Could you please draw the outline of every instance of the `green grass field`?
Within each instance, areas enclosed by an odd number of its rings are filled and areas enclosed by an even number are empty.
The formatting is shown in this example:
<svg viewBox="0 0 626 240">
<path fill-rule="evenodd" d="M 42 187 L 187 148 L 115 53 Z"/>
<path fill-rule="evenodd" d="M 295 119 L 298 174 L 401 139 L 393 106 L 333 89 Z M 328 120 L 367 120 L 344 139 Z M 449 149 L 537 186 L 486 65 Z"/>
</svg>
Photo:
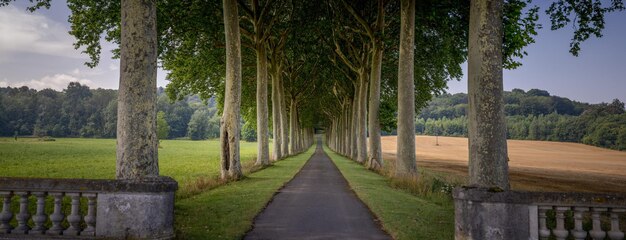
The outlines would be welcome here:
<svg viewBox="0 0 626 240">
<path fill-rule="evenodd" d="M 58 138 L 54 141 L 41 141 L 37 138 L 19 138 L 17 142 L 12 138 L 0 138 L 0 176 L 9 177 L 71 178 L 110 179 L 115 178 L 116 153 L 115 148 L 116 143 L 115 139 L 63 138 Z M 163 140 L 160 145 L 159 154 L 160 175 L 170 176 L 179 182 L 179 189 L 178 194 L 189 195 L 190 188 L 195 187 L 194 183 L 200 179 L 213 179 L 219 176 L 220 171 L 219 140 L 198 141 L 184 140 Z M 241 153 L 242 165 L 250 165 L 256 158 L 256 142 L 241 142 Z"/>
<path fill-rule="evenodd" d="M 403 190 L 396 189 L 391 186 L 390 179 L 368 170 L 363 166 L 337 154 L 324 146 L 326 152 L 341 172 L 357 195 L 381 221 L 383 228 L 397 240 L 408 239 L 436 239 L 454 239 L 454 208 L 452 200 L 435 196 L 429 197 L 420 197 Z"/>
</svg>

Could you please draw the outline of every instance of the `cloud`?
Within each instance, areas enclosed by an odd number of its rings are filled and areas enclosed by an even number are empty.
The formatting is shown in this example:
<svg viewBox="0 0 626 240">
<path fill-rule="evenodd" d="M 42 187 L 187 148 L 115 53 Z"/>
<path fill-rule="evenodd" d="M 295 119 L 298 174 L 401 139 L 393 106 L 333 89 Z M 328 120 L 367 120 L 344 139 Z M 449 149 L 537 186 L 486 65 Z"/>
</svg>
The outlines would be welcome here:
<svg viewBox="0 0 626 240">
<path fill-rule="evenodd" d="M 119 63 L 115 64 L 116 63 L 110 63 L 109 65 L 109 69 L 110 71 L 114 71 L 119 70 Z"/>
<path fill-rule="evenodd" d="M 34 89 L 41 90 L 47 88 L 55 89 L 59 91 L 65 89 L 70 82 L 78 82 L 85 85 L 92 86 L 94 85 L 92 80 L 87 79 L 83 79 L 75 77 L 70 75 L 64 74 L 56 74 L 52 76 L 45 76 L 42 78 L 37 80 L 35 79 L 29 81 L 21 82 L 15 82 L 9 83 L 7 79 L 0 81 L 0 87 L 16 87 L 27 86 Z"/>
<path fill-rule="evenodd" d="M 8 80 L 5 78 L 1 81 L 0 82 L 0 87 L 5 87 L 9 86 Z"/>
<path fill-rule="evenodd" d="M 0 55 L 4 55 L 10 53 L 32 53 L 56 56 L 76 58 L 86 58 L 86 56 L 81 54 L 79 50 L 75 50 L 72 44 L 74 41 L 73 37 L 69 35 L 67 26 L 61 23 L 53 21 L 49 18 L 38 13 L 29 13 L 25 10 L 18 10 L 14 5 L 11 5 L 0 8 Z"/>
<path fill-rule="evenodd" d="M 73 70 L 66 73 L 70 75 L 78 78 L 93 77 L 104 75 L 110 73 L 103 67 L 97 66 L 99 67 L 93 68 L 82 67 L 80 68 L 76 68 Z"/>
</svg>

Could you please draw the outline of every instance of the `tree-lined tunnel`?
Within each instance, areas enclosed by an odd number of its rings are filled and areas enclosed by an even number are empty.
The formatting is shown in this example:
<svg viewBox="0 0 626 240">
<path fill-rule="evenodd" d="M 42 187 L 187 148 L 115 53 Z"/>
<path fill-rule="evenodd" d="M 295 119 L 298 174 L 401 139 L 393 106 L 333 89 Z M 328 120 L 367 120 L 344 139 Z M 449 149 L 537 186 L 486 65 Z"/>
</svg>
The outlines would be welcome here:
<svg viewBox="0 0 626 240">
<path fill-rule="evenodd" d="M 461 64 L 468 62 L 469 102 L 469 159 L 470 182 L 471 186 L 509 190 L 505 118 L 504 117 L 502 70 L 520 67 L 519 59 L 525 55 L 524 48 L 535 41 L 539 9 L 522 0 L 396 0 L 351 1 L 347 0 L 229 0 L 217 1 L 196 0 L 174 1 L 136 0 L 109 1 L 68 0 L 72 36 L 76 37 L 75 47 L 84 49 L 91 58 L 87 65 L 92 67 L 98 64 L 103 40 L 120 45 L 114 52 L 121 60 L 118 136 L 118 179 L 140 179 L 158 175 L 155 99 L 157 65 L 168 71 L 166 93 L 174 100 L 194 93 L 205 99 L 216 97 L 222 116 L 220 129 L 222 178 L 234 180 L 242 177 L 239 148 L 241 118 L 256 127 L 258 146 L 257 165 L 265 166 L 276 160 L 304 151 L 314 142 L 315 129 L 324 129 L 326 144 L 335 151 L 373 169 L 382 168 L 381 132 L 396 129 L 398 134 L 397 161 L 394 172 L 395 178 L 413 177 L 418 174 L 415 156 L 415 112 L 424 107 L 432 97 L 445 91 L 447 81 L 463 78 Z M 604 13 L 625 9 L 622 0 L 615 0 L 608 4 L 597 1 L 577 1 L 555 0 L 548 10 L 555 30 L 570 24 L 576 25 L 570 51 L 575 55 L 580 51 L 580 43 L 593 35 L 601 36 Z M 36 0 L 32 9 L 49 6 L 50 0 Z M 269 150 L 270 134 L 274 144 L 273 153 Z M 6 5 L 11 0 L 1 0 L 0 4 Z"/>
<path fill-rule="evenodd" d="M 120 82 L 122 87 L 137 76 L 153 81 L 152 72 L 158 65 L 168 71 L 166 92 L 174 100 L 195 93 L 205 99 L 215 96 L 222 114 L 221 126 L 223 178 L 241 178 L 238 150 L 241 117 L 256 128 L 258 147 L 257 165 L 269 165 L 270 158 L 280 159 L 300 151 L 312 142 L 313 128 L 325 128 L 328 143 L 335 150 L 373 169 L 380 168 L 383 164 L 380 147 L 380 132 L 396 129 L 399 134 L 397 176 L 416 174 L 414 143 L 414 116 L 432 97 L 445 91 L 447 81 L 463 78 L 461 64 L 468 61 L 470 137 L 473 155 L 470 166 L 475 170 L 498 165 L 506 159 L 506 146 L 503 139 L 502 98 L 502 69 L 520 67 L 519 59 L 525 55 L 524 48 L 535 41 L 539 8 L 523 0 L 483 0 L 479 1 L 433 0 L 422 1 L 406 0 L 333 1 L 325 0 L 303 1 L 284 0 L 164 1 L 109 1 L 69 0 L 71 30 L 70 34 L 76 37 L 75 47 L 83 49 L 91 58 L 86 64 L 92 67 L 98 65 L 103 41 L 124 44 L 124 26 L 142 28 L 126 36 L 154 41 L 144 37 L 154 36 L 156 41 L 147 51 L 154 54 L 158 64 L 148 65 L 148 75 L 122 75 Z M 570 24 L 576 27 L 570 50 L 575 56 L 580 50 L 580 43 L 594 34 L 600 37 L 605 13 L 625 9 L 621 0 L 610 3 L 556 0 L 546 11 L 552 19 L 552 29 L 559 29 Z M 472 183 L 494 185 L 507 189 L 505 162 L 498 171 L 483 173 L 501 176 L 496 180 L 472 175 Z M 135 2 L 138 11 L 144 9 L 155 14 L 138 14 L 123 11 L 128 2 Z M 50 0 L 36 0 L 30 10 L 50 6 Z M 124 48 L 114 50 L 115 56 L 124 58 Z M 133 61 L 122 62 L 122 71 L 134 71 L 126 66 Z M 270 134 L 273 138 L 274 150 L 269 152 Z M 149 55 L 137 54 L 129 58 L 145 58 Z M 134 26 L 136 20 L 147 24 Z M 12 0 L 2 0 L 3 6 Z"/>
</svg>

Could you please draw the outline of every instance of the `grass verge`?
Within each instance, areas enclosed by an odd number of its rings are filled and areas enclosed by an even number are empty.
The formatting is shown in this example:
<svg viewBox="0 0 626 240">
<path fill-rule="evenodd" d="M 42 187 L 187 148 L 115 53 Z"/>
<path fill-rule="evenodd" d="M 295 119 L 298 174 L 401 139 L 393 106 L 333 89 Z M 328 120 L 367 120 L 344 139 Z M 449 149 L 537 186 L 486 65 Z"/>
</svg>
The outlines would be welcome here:
<svg viewBox="0 0 626 240">
<path fill-rule="evenodd" d="M 324 146 L 326 152 L 347 180 L 350 186 L 360 198 L 380 220 L 384 229 L 396 240 L 409 239 L 454 239 L 454 207 L 451 198 L 443 198 L 436 194 L 423 197 L 417 196 L 407 191 L 394 188 L 391 180 L 377 173 L 368 170 L 361 165 L 337 154 Z"/>
<path fill-rule="evenodd" d="M 177 201 L 175 208 L 175 226 L 178 239 L 241 239 L 247 231 L 251 228 L 254 217 L 261 212 L 274 195 L 276 191 L 293 178 L 315 151 L 315 144 L 305 152 L 274 163 L 272 166 L 249 175 L 243 180 L 232 182 L 205 192 Z"/>
</svg>

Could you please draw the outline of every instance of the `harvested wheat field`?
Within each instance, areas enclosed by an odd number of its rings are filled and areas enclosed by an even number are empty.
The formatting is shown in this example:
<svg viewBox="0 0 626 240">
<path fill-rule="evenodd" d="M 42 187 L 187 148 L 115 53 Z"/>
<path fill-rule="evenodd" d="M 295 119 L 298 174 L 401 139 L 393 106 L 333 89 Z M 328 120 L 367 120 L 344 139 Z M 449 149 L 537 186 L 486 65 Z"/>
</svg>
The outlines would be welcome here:
<svg viewBox="0 0 626 240">
<path fill-rule="evenodd" d="M 626 192 L 626 152 L 611 150 L 575 143 L 515 140 L 508 140 L 508 148 L 511 186 L 515 190 L 538 191 L 572 191 L 595 192 Z M 416 136 L 417 166 L 433 171 L 467 177 L 468 147 L 468 138 L 454 137 L 439 137 L 437 146 L 435 136 Z M 391 161 L 395 160 L 396 146 L 396 136 L 391 136 L 382 137 L 382 147 L 384 158 Z"/>
</svg>

